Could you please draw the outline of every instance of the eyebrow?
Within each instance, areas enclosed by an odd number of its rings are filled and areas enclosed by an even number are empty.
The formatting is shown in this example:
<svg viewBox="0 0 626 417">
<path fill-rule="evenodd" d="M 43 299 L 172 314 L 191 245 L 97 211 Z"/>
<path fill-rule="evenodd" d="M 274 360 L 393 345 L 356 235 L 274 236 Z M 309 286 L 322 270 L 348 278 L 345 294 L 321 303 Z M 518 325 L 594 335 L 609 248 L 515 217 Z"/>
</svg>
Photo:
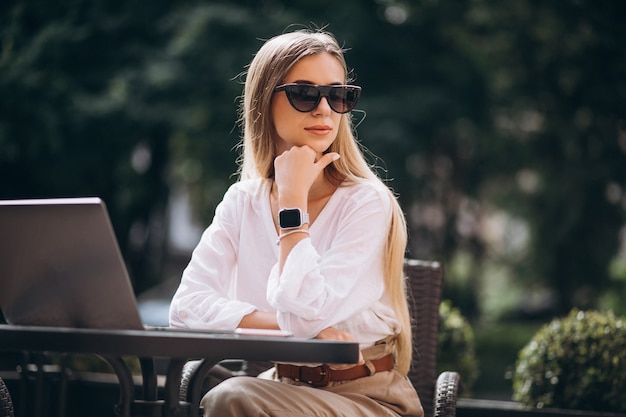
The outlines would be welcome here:
<svg viewBox="0 0 626 417">
<path fill-rule="evenodd" d="M 308 80 L 297 80 L 290 82 L 293 83 L 298 84 L 302 84 L 319 85 L 309 80 Z M 334 82 L 330 84 L 324 84 L 327 85 L 344 85 L 344 83 L 338 82 Z"/>
</svg>

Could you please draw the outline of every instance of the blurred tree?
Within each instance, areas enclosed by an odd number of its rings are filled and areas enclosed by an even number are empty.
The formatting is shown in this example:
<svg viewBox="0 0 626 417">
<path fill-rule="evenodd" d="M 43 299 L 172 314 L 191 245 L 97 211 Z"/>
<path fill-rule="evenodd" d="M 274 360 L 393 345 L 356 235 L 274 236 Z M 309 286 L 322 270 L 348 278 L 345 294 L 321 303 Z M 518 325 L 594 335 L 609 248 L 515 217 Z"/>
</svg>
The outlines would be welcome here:
<svg viewBox="0 0 626 417">
<path fill-rule="evenodd" d="M 523 269 L 518 269 L 517 277 L 526 281 L 546 283 L 555 293 L 554 311 L 561 314 L 573 307 L 595 307 L 599 295 L 615 284 L 610 281 L 609 265 L 614 257 L 618 256 L 626 206 L 626 144 L 625 136 L 626 94 L 626 48 L 620 40 L 626 36 L 626 29 L 619 19 L 626 11 L 626 4 L 619 2 L 597 3 L 588 1 L 578 1 L 550 4 L 538 1 L 524 1 L 506 5 L 491 1 L 475 1 L 466 17 L 467 35 L 457 38 L 483 67 L 488 81 L 490 126 L 485 126 L 488 142 L 483 141 L 477 165 L 482 172 L 479 185 L 485 200 L 494 202 L 527 222 L 531 232 L 529 250 Z"/>
<path fill-rule="evenodd" d="M 156 23 L 169 12 L 168 8 L 131 2 L 116 6 L 105 2 L 76 1 L 59 5 L 48 2 L 2 2 L 0 13 L 2 48 L 0 59 L 0 198 L 52 197 L 86 195 L 99 195 L 107 202 L 120 243 L 136 279 L 136 285 L 141 290 L 157 281 L 162 252 L 162 229 L 168 193 L 164 180 L 169 159 L 168 143 L 171 121 L 159 115 L 168 111 L 160 105 L 160 89 L 149 64 L 159 53 L 159 47 L 168 36 Z"/>
<path fill-rule="evenodd" d="M 262 41 L 295 25 L 327 27 L 348 48 L 347 60 L 364 92 L 356 117 L 360 142 L 372 152 L 372 161 L 398 194 L 409 220 L 411 257 L 442 260 L 447 266 L 446 296 L 470 318 L 484 313 L 484 296 L 493 285 L 488 276 L 504 277 L 499 292 L 533 283 L 550 288 L 557 297 L 555 312 L 593 304 L 606 289 L 624 291 L 623 275 L 624 255 L 619 255 L 619 231 L 623 228 L 626 203 L 626 153 L 624 25 L 620 24 L 626 3 L 578 1 L 557 3 L 523 0 L 511 4 L 488 0 L 454 2 L 387 0 L 306 1 L 302 0 L 166 1 L 118 3 L 75 1 L 61 5 L 16 0 L 0 3 L 0 198 L 62 196 L 96 194 L 107 200 L 123 251 L 130 262 L 138 292 L 160 279 L 163 260 L 169 195 L 171 188 L 189 191 L 199 223 L 207 224 L 226 187 L 235 179 L 238 137 L 237 110 L 245 67 Z M 510 310 L 520 303 L 519 298 L 505 307 Z"/>
</svg>

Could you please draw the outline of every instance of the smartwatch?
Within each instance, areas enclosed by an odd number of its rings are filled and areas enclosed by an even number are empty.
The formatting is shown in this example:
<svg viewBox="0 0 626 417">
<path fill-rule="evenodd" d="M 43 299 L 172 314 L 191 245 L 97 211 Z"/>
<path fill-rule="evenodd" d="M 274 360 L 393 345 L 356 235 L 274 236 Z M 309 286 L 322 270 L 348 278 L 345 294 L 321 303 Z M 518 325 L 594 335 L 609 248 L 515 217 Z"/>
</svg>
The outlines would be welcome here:
<svg viewBox="0 0 626 417">
<path fill-rule="evenodd" d="M 304 213 L 301 209 L 297 208 L 286 208 L 279 210 L 278 216 L 278 222 L 281 229 L 292 229 L 301 227 L 304 224 L 309 224 L 309 217 L 308 213 Z"/>
</svg>

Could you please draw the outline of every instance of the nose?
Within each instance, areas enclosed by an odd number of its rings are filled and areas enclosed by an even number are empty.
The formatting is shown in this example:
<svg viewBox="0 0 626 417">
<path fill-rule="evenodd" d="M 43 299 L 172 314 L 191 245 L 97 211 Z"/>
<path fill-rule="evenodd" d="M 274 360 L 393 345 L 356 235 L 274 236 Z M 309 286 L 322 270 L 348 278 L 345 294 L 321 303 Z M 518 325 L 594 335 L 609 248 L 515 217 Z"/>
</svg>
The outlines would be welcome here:
<svg viewBox="0 0 626 417">
<path fill-rule="evenodd" d="M 320 113 L 327 114 L 331 112 L 332 110 L 328 101 L 328 97 L 321 97 L 320 101 L 316 107 L 313 111 L 313 113 Z"/>
</svg>

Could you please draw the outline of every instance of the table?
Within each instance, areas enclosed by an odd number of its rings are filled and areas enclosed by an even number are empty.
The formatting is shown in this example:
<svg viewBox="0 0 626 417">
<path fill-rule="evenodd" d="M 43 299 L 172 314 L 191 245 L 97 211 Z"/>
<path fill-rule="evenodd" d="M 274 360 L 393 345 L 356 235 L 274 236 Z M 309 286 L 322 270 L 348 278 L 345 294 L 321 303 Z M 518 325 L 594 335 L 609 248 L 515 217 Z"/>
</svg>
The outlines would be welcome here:
<svg viewBox="0 0 626 417">
<path fill-rule="evenodd" d="M 210 333 L 157 330 L 107 330 L 0 325 L 0 351 L 14 351 L 83 353 L 99 355 L 109 363 L 117 374 L 120 384 L 120 399 L 115 411 L 118 415 L 128 417 L 132 415 L 189 417 L 198 417 L 201 383 L 194 383 L 187 401 L 181 401 L 179 397 L 180 381 L 184 366 L 190 359 L 198 359 L 202 361 L 193 379 L 200 382 L 212 366 L 225 359 L 236 359 L 268 361 L 323 363 L 357 363 L 359 347 L 358 343 L 329 341 L 288 337 L 270 337 L 246 336 L 229 333 Z M 142 369 L 143 391 L 142 398 L 134 399 L 134 383 L 131 373 L 121 356 L 134 356 L 139 357 Z M 154 358 L 165 357 L 170 359 L 166 376 L 164 398 L 158 399 Z"/>
</svg>

